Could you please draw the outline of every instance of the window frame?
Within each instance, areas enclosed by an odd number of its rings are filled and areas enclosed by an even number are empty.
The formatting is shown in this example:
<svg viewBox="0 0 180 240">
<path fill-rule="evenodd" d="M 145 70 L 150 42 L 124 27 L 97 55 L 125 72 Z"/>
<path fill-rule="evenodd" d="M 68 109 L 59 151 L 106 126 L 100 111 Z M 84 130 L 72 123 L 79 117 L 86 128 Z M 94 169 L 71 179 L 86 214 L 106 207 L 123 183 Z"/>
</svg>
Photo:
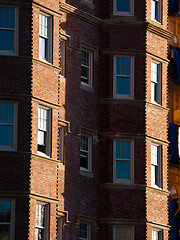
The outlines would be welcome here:
<svg viewBox="0 0 180 240">
<path fill-rule="evenodd" d="M 155 228 L 152 229 L 152 240 L 163 240 L 163 229 Z M 158 239 L 154 239 L 154 234 L 153 233 L 156 232 L 157 233 L 158 231 Z"/>
<path fill-rule="evenodd" d="M 94 55 L 93 51 L 89 50 L 88 49 L 83 47 L 81 50 L 81 85 L 87 86 L 88 87 L 93 88 L 93 63 Z M 87 67 L 89 70 L 88 79 L 87 77 L 88 83 L 86 83 L 83 81 L 82 80 L 83 76 L 82 75 L 82 67 Z M 83 64 L 82 61 L 82 53 L 83 51 L 89 54 L 89 66 Z"/>
<path fill-rule="evenodd" d="M 66 126 L 64 125 L 60 125 L 59 128 L 59 158 L 61 163 L 64 164 L 65 160 L 64 162 L 64 150 L 65 142 L 66 130 Z"/>
<path fill-rule="evenodd" d="M 162 166 L 162 160 L 163 162 L 162 155 L 163 157 L 162 150 L 162 145 L 160 144 L 156 144 L 158 143 L 151 142 L 151 181 L 151 186 L 155 188 L 162 189 L 163 187 L 163 178 L 162 173 L 163 175 Z M 153 152 L 152 148 L 155 147 L 156 147 L 157 151 L 156 150 L 157 154 L 157 159 L 153 160 Z M 157 173 L 156 170 L 156 166 L 157 168 Z M 153 173 L 154 171 L 154 174 L 152 174 Z M 157 174 L 159 175 L 156 175 Z"/>
<path fill-rule="evenodd" d="M 162 24 L 162 0 L 151 0 L 151 19 L 156 22 L 160 24 Z M 156 3 L 158 4 L 156 8 Z M 157 18 L 156 16 L 157 13 Z"/>
<path fill-rule="evenodd" d="M 113 58 L 113 98 L 118 99 L 133 99 L 134 97 L 134 70 L 133 72 L 134 68 L 134 56 L 128 56 L 118 55 L 114 55 Z M 130 73 L 132 74 L 128 75 L 124 75 L 116 74 L 116 59 L 119 58 L 130 58 L 131 64 L 130 63 L 131 68 Z M 129 83 L 129 93 L 128 95 L 122 94 L 118 94 L 116 93 L 117 89 L 116 79 L 118 76 L 121 77 L 126 76 L 124 77 L 128 77 L 130 82 Z"/>
<path fill-rule="evenodd" d="M 61 38 L 60 39 L 60 63 L 61 71 L 60 75 L 64 77 L 65 77 L 65 71 L 66 71 L 65 67 L 66 63 L 65 65 L 66 57 L 66 40 Z"/>
<path fill-rule="evenodd" d="M 113 0 L 113 15 L 126 16 L 133 16 L 134 14 L 134 0 L 129 0 L 129 12 L 117 11 L 117 1 L 119 0 Z M 124 0 L 126 1 L 128 0 Z"/>
<path fill-rule="evenodd" d="M 1 5 L 0 7 L 5 8 L 14 8 L 15 12 L 14 27 L 15 25 L 13 32 L 14 30 L 14 47 L 13 51 L 5 50 L 0 50 L 0 55 L 7 55 L 16 56 L 18 55 L 19 47 L 19 36 L 18 38 L 19 34 L 19 8 L 16 6 L 5 5 Z M 7 28 L 0 28 L 0 30 L 3 29 L 9 29 Z"/>
<path fill-rule="evenodd" d="M 131 231 L 131 240 L 134 240 L 134 226 L 124 225 L 113 225 L 113 240 L 116 240 L 116 230 L 118 227 L 121 228 L 129 228 Z"/>
<path fill-rule="evenodd" d="M 151 62 L 151 102 L 158 105 L 162 105 L 162 63 L 154 60 L 152 58 Z M 152 65 L 155 64 L 156 64 L 157 68 L 157 72 L 156 77 L 157 80 L 153 80 L 153 67 Z"/>
<path fill-rule="evenodd" d="M 44 229 L 45 234 L 43 240 L 47 240 L 49 239 L 49 235 L 50 221 L 50 205 L 49 203 L 41 202 L 36 202 L 36 207 L 35 222 L 35 240 L 39 240 L 37 239 L 36 238 L 36 230 L 40 229 Z M 40 226 L 37 226 L 37 205 L 40 205 L 45 206 L 45 217 L 44 215 L 45 221 L 45 225 L 44 227 Z"/>
<path fill-rule="evenodd" d="M 113 182 L 115 183 L 130 184 L 134 182 L 134 140 L 132 139 L 113 139 Z M 127 158 L 126 160 L 120 159 L 117 160 L 116 157 L 116 142 L 119 141 L 126 141 L 130 142 L 131 146 L 130 145 L 131 157 L 129 160 L 130 164 L 129 169 L 129 179 L 120 179 L 116 177 L 116 162 L 119 161 L 127 161 Z"/>
<path fill-rule="evenodd" d="M 3 222 L 2 225 L 10 225 L 10 240 L 14 240 L 14 236 L 15 224 L 15 199 L 11 199 L 7 198 L 8 199 L 2 198 L 1 197 L 0 201 L 11 201 L 11 222 L 6 224 Z"/>
<path fill-rule="evenodd" d="M 40 105 L 38 107 L 38 126 L 37 130 L 38 128 L 37 144 L 37 154 L 41 156 L 50 157 L 51 157 L 51 143 L 52 139 L 51 141 L 52 135 L 52 109 L 48 107 Z M 38 141 L 39 137 L 39 131 L 41 131 L 45 132 L 45 130 L 41 129 L 39 127 L 39 109 L 43 109 L 47 111 L 47 129 L 46 133 L 47 132 L 45 140 L 46 140 L 47 144 L 45 153 L 41 151 L 38 150 L 38 145 L 40 145 Z"/>
<path fill-rule="evenodd" d="M 93 136 L 83 131 L 81 131 L 80 136 L 80 169 L 81 171 L 92 172 L 92 150 L 93 140 Z M 81 164 L 81 151 L 85 151 L 85 150 L 81 148 L 81 137 L 83 136 L 87 138 L 88 138 L 88 149 L 87 154 L 88 152 L 87 162 L 88 168 L 82 167 Z"/>
<path fill-rule="evenodd" d="M 39 60 L 52 64 L 53 62 L 53 53 L 52 55 L 53 47 L 52 35 L 53 31 L 53 16 L 48 14 L 44 12 L 41 12 L 40 10 L 39 15 Z M 46 36 L 41 35 L 40 32 L 40 26 L 43 24 L 40 24 L 40 17 L 41 15 L 47 18 L 47 38 L 44 37 Z M 48 56 L 44 58 L 40 56 L 40 38 L 48 39 L 47 48 L 47 50 L 46 49 L 46 44 L 44 50 L 45 54 L 47 54 L 47 55 Z M 48 53 L 45 52 L 48 51 L 46 52 Z"/>
<path fill-rule="evenodd" d="M 18 111 L 18 106 L 17 102 L 9 101 L 0 101 L 0 103 L 2 103 L 13 104 L 14 106 L 14 123 L 12 124 L 4 123 L 0 123 L 0 126 L 9 126 L 9 125 L 13 126 L 12 135 L 12 146 L 0 146 L 0 151 L 16 151 L 17 149 L 17 127 Z"/>
<path fill-rule="evenodd" d="M 80 221 L 79 224 L 79 240 L 91 240 L 91 235 L 92 227 L 91 223 L 84 221 Z M 80 225 L 82 224 L 87 225 L 87 238 L 84 238 L 80 236 Z"/>
</svg>

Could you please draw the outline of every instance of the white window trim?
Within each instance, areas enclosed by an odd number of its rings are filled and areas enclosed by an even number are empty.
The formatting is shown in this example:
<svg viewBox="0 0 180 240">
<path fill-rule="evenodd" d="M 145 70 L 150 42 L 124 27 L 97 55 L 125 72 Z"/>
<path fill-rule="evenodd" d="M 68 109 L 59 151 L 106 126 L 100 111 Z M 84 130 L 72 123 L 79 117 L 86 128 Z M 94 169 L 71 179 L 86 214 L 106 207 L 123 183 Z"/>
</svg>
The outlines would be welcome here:
<svg viewBox="0 0 180 240">
<path fill-rule="evenodd" d="M 83 136 L 87 137 L 88 139 L 88 160 L 87 158 L 88 162 L 88 168 L 85 168 L 80 166 L 80 169 L 81 171 L 92 172 L 92 150 L 93 136 L 84 132 L 85 131 L 81 131 L 80 137 Z M 80 147 L 80 153 L 81 151 L 81 145 Z M 80 154 L 81 156 L 81 153 Z"/>
<path fill-rule="evenodd" d="M 163 180 L 162 173 L 163 175 L 162 168 L 162 160 L 163 162 L 162 155 L 163 157 L 162 150 L 162 145 L 158 144 L 152 142 L 151 145 L 151 186 L 158 189 L 162 189 L 163 185 Z M 155 180 L 153 179 L 152 178 L 152 164 L 153 166 L 152 159 L 152 146 L 153 146 L 157 147 L 157 151 L 159 151 L 159 159 L 157 158 L 158 173 L 159 179 L 158 177 L 159 185 L 161 186 L 159 186 L 153 182 Z"/>
<path fill-rule="evenodd" d="M 90 63 L 89 66 L 89 83 L 86 83 L 82 81 L 81 82 L 82 85 L 92 88 L 93 86 L 93 61 L 94 55 L 93 51 L 89 50 L 85 48 L 82 48 L 81 51 L 81 55 L 83 50 L 84 51 L 88 53 L 89 53 L 90 60 L 89 63 Z M 83 66 L 82 61 L 81 59 L 81 66 Z M 82 74 L 81 77 L 82 79 Z"/>
<path fill-rule="evenodd" d="M 49 239 L 49 235 L 50 221 L 50 205 L 49 203 L 41 202 L 36 202 L 36 207 L 37 209 L 37 205 L 44 205 L 46 209 L 45 222 L 45 228 L 44 226 L 45 231 L 45 235 L 44 240 L 48 240 Z M 38 226 L 36 226 L 36 213 L 35 215 L 35 230 L 38 229 L 42 228 Z M 35 210 L 36 212 L 36 209 Z"/>
<path fill-rule="evenodd" d="M 135 238 L 135 233 L 134 235 L 135 230 L 134 232 L 134 226 L 124 225 L 113 225 L 113 240 L 116 240 L 116 229 L 118 226 L 122 228 L 130 228 L 131 230 L 131 240 L 134 240 Z"/>
<path fill-rule="evenodd" d="M 120 55 L 117 55 L 113 56 L 113 98 L 120 99 L 133 99 L 134 97 L 134 70 L 133 72 L 134 68 L 134 56 L 126 56 Z M 116 58 L 122 58 L 122 57 L 126 58 L 130 58 L 131 60 L 131 68 L 130 83 L 130 87 L 129 91 L 130 89 L 129 95 L 126 95 L 116 94 L 116 75 L 117 77 L 116 72 Z"/>
<path fill-rule="evenodd" d="M 151 63 L 151 102 L 157 105 L 161 106 L 162 104 L 162 63 L 154 60 L 152 58 Z M 152 84 L 154 81 L 152 79 L 152 63 L 155 63 L 157 66 L 157 80 L 158 78 L 157 85 L 157 93 L 159 100 L 159 102 L 155 101 L 153 98 L 153 97 L 155 94 L 154 89 L 152 89 Z"/>
<path fill-rule="evenodd" d="M 117 8 L 117 0 L 113 0 L 113 13 L 114 15 L 125 16 L 133 16 L 134 14 L 134 0 L 129 0 L 130 2 L 130 11 L 128 12 L 121 12 L 116 10 Z M 128 0 L 124 0 L 126 1 Z"/>
<path fill-rule="evenodd" d="M 39 60 L 43 61 L 47 63 L 52 64 L 53 62 L 53 53 L 52 55 L 53 47 L 53 41 L 52 36 L 53 30 L 53 26 L 52 22 L 53 24 L 52 16 L 44 12 L 40 12 L 39 15 L 39 19 L 40 19 L 40 15 L 46 16 L 48 19 L 48 55 L 47 59 L 45 59 L 41 57 L 40 56 L 40 39 L 39 42 Z M 40 21 L 39 22 L 39 40 L 40 38 Z"/>
<path fill-rule="evenodd" d="M 157 239 L 154 239 L 153 234 L 153 232 L 161 232 L 161 234 L 160 239 L 158 236 L 158 240 L 163 240 L 163 229 L 155 228 L 153 228 L 152 231 L 152 240 L 155 240 Z"/>
<path fill-rule="evenodd" d="M 13 126 L 13 130 L 12 134 L 13 136 L 12 143 L 12 147 L 4 146 L 0 146 L 0 151 L 16 151 L 17 149 L 17 131 L 18 133 L 17 129 L 18 121 L 17 122 L 18 116 L 18 106 L 17 102 L 5 101 L 0 101 L 2 103 L 9 103 L 14 104 L 14 124 L 12 124 Z M 0 125 L 4 125 L 6 124 L 1 124 L 0 122 Z"/>
<path fill-rule="evenodd" d="M 134 140 L 132 139 L 114 139 L 113 142 L 113 182 L 115 183 L 130 184 L 134 182 Z M 131 152 L 130 169 L 130 178 L 129 180 L 125 179 L 117 179 L 116 176 L 116 141 L 129 141 L 131 144 Z"/>
<path fill-rule="evenodd" d="M 151 0 L 151 19 L 155 22 L 159 24 L 162 24 L 162 4 L 162 0 Z M 153 9 L 153 2 L 155 1 L 159 2 L 159 3 L 161 6 L 158 7 L 158 16 L 160 20 L 159 22 L 154 16 L 155 14 L 155 9 Z"/>
<path fill-rule="evenodd" d="M 79 225 L 80 227 L 80 222 L 82 224 L 86 224 L 87 226 L 87 236 L 88 234 L 87 238 L 83 238 L 79 237 L 79 240 L 91 240 L 91 227 L 92 229 L 91 223 L 83 221 L 80 221 Z"/>
<path fill-rule="evenodd" d="M 47 157 L 51 157 L 51 143 L 52 129 L 51 131 L 52 123 L 52 109 L 41 105 L 40 106 L 39 104 L 38 109 L 41 108 L 47 110 L 48 112 L 47 111 L 48 117 L 48 124 L 47 139 L 47 146 L 46 153 L 44 153 L 42 152 L 37 150 L 37 153 L 38 155 Z M 37 148 L 38 150 L 38 142 L 37 143 Z M 38 141 L 38 136 L 37 135 L 37 139 Z M 39 119 L 39 114 L 38 117 Z"/>
<path fill-rule="evenodd" d="M 14 240 L 14 239 L 15 233 L 14 235 L 15 229 L 15 202 L 16 204 L 15 199 L 3 198 L 1 198 L 0 201 L 11 201 L 11 216 L 10 231 L 10 240 Z"/>
<path fill-rule="evenodd" d="M 15 35 L 14 44 L 14 51 L 0 50 L 0 55 L 6 55 L 17 56 L 19 51 L 19 8 L 15 6 L 5 5 L 1 5 L 1 7 L 12 8 L 16 9 L 15 10 L 15 24 L 14 37 Z"/>
</svg>

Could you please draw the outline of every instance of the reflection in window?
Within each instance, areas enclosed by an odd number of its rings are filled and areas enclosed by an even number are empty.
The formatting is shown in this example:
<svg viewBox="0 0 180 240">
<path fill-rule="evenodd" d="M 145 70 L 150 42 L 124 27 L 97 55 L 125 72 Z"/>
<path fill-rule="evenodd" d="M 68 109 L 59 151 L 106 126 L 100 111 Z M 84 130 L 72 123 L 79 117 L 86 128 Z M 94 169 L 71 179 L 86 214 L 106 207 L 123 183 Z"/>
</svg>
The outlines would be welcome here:
<svg viewBox="0 0 180 240">
<path fill-rule="evenodd" d="M 7 240 L 11 239 L 12 223 L 12 201 L 8 200 L 0 200 L 0 239 L 4 240 L 8 239 Z"/>
</svg>

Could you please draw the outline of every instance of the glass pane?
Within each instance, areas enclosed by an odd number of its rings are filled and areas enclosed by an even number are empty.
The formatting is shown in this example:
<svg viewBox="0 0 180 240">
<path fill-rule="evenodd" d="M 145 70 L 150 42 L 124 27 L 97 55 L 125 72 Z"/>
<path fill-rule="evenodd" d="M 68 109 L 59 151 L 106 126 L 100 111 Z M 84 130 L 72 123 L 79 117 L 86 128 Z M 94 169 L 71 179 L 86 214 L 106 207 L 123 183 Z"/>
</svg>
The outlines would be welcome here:
<svg viewBox="0 0 180 240">
<path fill-rule="evenodd" d="M 80 167 L 88 169 L 88 154 L 84 153 L 82 153 L 84 154 L 80 156 Z"/>
<path fill-rule="evenodd" d="M 39 37 L 39 57 L 43 58 L 44 60 L 45 58 L 45 39 L 41 37 Z"/>
<path fill-rule="evenodd" d="M 116 179 L 129 179 L 130 175 L 130 162 L 128 161 L 116 161 Z"/>
<path fill-rule="evenodd" d="M 4 8 L 4 18 L 8 18 L 9 16 L 9 8 Z"/>
<path fill-rule="evenodd" d="M 116 0 L 117 5 L 116 9 L 117 8 L 116 10 L 120 12 L 129 12 L 130 10 L 130 5 L 129 0 Z"/>
<path fill-rule="evenodd" d="M 12 126 L 0 126 L 0 137 L 1 135 L 0 142 L 0 146 L 12 146 L 12 130 L 13 130 Z"/>
<path fill-rule="evenodd" d="M 9 240 L 10 238 L 10 225 L 0 225 L 0 239 L 3 240 Z"/>
<path fill-rule="evenodd" d="M 0 212 L 5 211 L 5 201 L 1 200 L 0 203 Z"/>
<path fill-rule="evenodd" d="M 14 113 L 14 104 L 8 104 L 8 112 L 10 113 Z"/>
<path fill-rule="evenodd" d="M 116 94 L 119 95 L 117 94 L 122 95 L 129 95 L 129 87 L 130 89 L 129 82 L 130 78 L 126 77 L 116 77 Z"/>
<path fill-rule="evenodd" d="M 11 51 L 15 50 L 14 49 L 14 31 L 6 30 L 0 30 L 0 50 Z"/>
</svg>

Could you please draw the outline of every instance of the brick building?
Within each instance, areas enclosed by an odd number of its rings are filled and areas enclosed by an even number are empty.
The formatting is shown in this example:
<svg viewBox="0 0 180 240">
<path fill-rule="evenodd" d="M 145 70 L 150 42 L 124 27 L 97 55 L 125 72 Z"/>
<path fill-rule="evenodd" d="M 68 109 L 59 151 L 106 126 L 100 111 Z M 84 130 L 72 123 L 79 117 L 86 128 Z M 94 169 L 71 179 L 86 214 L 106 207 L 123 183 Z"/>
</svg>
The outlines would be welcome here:
<svg viewBox="0 0 180 240">
<path fill-rule="evenodd" d="M 168 126 L 167 89 L 167 71 L 168 61 L 167 57 L 168 41 L 171 35 L 167 27 L 167 17 L 168 0 L 106 0 L 0 0 L 0 155 L 0 240 L 55 240 L 136 240 L 168 240 L 168 218 L 167 151 L 168 144 L 167 133 Z"/>
</svg>

